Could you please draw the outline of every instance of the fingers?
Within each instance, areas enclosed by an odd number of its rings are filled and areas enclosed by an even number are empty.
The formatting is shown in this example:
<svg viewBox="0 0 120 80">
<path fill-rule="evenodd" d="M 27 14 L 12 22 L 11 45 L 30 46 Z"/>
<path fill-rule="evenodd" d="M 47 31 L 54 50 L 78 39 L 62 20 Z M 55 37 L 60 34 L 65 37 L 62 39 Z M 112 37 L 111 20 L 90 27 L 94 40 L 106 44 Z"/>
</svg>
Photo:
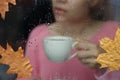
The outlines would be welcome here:
<svg viewBox="0 0 120 80">
<path fill-rule="evenodd" d="M 75 48 L 79 50 L 83 49 L 87 49 L 85 50 L 89 49 L 87 50 L 95 48 L 96 50 L 97 45 L 89 41 L 79 41 L 78 44 L 75 45 Z"/>
<path fill-rule="evenodd" d="M 81 59 L 81 62 L 85 64 L 89 64 L 90 63 L 94 64 L 97 63 L 96 59 L 94 58 L 88 58 L 84 59 Z"/>
<path fill-rule="evenodd" d="M 100 68 L 100 64 L 96 63 L 95 64 L 87 63 L 88 64 L 83 64 L 91 68 L 95 69 L 99 69 Z"/>
<path fill-rule="evenodd" d="M 76 49 L 79 50 L 87 50 L 94 49 L 98 49 L 98 52 L 99 50 L 102 54 L 103 52 L 104 54 L 105 50 L 101 48 L 101 47 L 90 41 L 82 39 L 83 40 L 77 39 L 75 40 L 78 42 L 75 46 Z"/>
<path fill-rule="evenodd" d="M 97 63 L 96 58 L 88 58 L 86 59 L 81 59 L 81 62 L 85 65 L 91 68 L 92 68 L 96 69 L 100 67 L 100 64 Z"/>
<path fill-rule="evenodd" d="M 99 54 L 99 52 L 100 54 L 102 49 L 100 47 L 93 43 L 89 41 L 85 40 L 78 40 L 78 44 L 74 47 L 78 50 L 77 52 L 77 56 L 80 61 L 85 65 L 91 68 L 98 68 L 101 66 L 97 63 L 96 59 L 97 58 Z"/>
<path fill-rule="evenodd" d="M 83 58 L 95 57 L 95 59 L 98 55 L 98 51 L 96 50 L 90 50 L 84 51 L 86 50 L 80 50 L 82 51 L 78 51 L 77 54 L 78 58 L 82 59 Z"/>
</svg>

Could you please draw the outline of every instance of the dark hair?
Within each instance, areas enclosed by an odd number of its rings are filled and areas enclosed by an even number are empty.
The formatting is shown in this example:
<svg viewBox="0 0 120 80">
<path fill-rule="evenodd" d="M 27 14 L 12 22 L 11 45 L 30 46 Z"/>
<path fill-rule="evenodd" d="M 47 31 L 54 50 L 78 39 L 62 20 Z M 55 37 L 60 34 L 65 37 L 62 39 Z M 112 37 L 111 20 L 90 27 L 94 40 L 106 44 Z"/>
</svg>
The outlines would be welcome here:
<svg viewBox="0 0 120 80">
<path fill-rule="evenodd" d="M 108 0 L 100 0 L 100 3 L 99 4 L 95 6 L 90 8 L 90 12 L 91 18 L 95 19 L 96 20 L 108 20 L 109 19 L 106 15 L 106 9 L 108 8 L 109 4 L 108 5 Z"/>
</svg>

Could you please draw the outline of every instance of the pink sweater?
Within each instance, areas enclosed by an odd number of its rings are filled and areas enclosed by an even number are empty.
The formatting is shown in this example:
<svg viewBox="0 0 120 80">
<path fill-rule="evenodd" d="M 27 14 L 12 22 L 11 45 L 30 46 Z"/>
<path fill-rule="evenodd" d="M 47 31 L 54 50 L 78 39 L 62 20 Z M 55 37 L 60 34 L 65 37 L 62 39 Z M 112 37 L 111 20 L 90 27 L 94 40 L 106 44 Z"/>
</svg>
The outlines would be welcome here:
<svg viewBox="0 0 120 80">
<path fill-rule="evenodd" d="M 109 73 L 107 72 L 101 76 L 99 77 L 94 77 L 97 75 L 95 70 L 93 70 L 85 66 L 81 63 L 80 62 L 77 58 L 74 58 L 65 62 L 61 63 L 53 63 L 48 60 L 44 53 L 42 43 L 43 38 L 50 35 L 48 31 L 47 25 L 39 25 L 41 26 L 37 26 L 31 33 L 28 40 L 26 48 L 26 57 L 29 57 L 31 61 L 31 63 L 33 67 L 32 77 L 40 77 L 44 80 L 58 80 L 57 78 L 61 78 L 59 80 L 97 80 L 120 80 L 120 71 L 109 72 Z M 116 30 L 118 26 L 118 23 L 110 21 L 105 23 L 104 23 L 103 27 L 99 30 L 97 34 L 90 40 L 98 45 L 99 45 L 99 40 L 104 37 L 110 37 L 112 40 L 114 37 L 114 35 Z M 25 80 L 27 80 L 26 78 Z"/>
</svg>

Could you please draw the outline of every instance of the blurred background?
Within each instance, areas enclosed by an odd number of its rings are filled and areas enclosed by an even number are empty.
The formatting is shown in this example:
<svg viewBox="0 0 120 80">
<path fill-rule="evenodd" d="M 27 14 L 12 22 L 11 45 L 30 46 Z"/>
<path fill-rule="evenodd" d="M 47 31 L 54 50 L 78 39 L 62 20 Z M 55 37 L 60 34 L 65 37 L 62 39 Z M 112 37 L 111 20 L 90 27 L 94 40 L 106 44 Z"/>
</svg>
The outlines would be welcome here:
<svg viewBox="0 0 120 80">
<path fill-rule="evenodd" d="M 5 47 L 7 42 L 8 43 L 16 50 L 19 46 L 22 46 L 24 48 L 27 39 L 29 34 L 34 27 L 39 24 L 45 23 L 49 23 L 53 22 L 53 18 L 51 6 L 51 0 L 16 0 L 16 5 L 10 4 L 9 2 L 9 10 L 10 11 L 6 12 L 6 16 L 4 20 L 3 20 L 0 15 L 0 46 L 1 44 L 4 48 Z"/>
<path fill-rule="evenodd" d="M 34 27 L 39 24 L 47 23 L 51 23 L 54 22 L 54 17 L 52 11 L 51 0 L 16 0 L 17 5 L 13 5 L 9 3 L 9 10 L 10 11 L 6 12 L 6 18 L 3 20 L 0 15 L 0 46 L 1 44 L 4 48 L 6 45 L 6 43 L 8 43 L 12 46 L 14 50 L 17 50 L 18 47 L 21 46 L 24 48 L 25 48 L 26 42 L 29 35 L 29 34 Z M 106 13 L 105 19 L 106 18 L 110 20 L 120 21 L 120 14 L 119 16 L 120 12 L 120 0 L 107 0 L 110 2 L 106 3 L 105 2 L 105 7 L 102 8 Z"/>
</svg>

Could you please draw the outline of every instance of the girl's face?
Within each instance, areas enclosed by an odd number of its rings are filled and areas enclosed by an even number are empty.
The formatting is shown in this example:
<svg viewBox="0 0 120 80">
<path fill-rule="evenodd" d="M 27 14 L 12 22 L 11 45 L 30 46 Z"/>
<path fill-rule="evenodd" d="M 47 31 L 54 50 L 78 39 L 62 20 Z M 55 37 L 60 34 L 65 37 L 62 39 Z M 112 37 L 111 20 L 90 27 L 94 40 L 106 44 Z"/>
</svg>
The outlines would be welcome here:
<svg viewBox="0 0 120 80">
<path fill-rule="evenodd" d="M 88 17 L 89 9 L 88 0 L 52 0 L 53 8 L 53 10 L 56 21 L 64 22 L 69 21 L 67 22 L 72 21 L 72 22 L 75 21 L 75 22 L 78 21 L 82 20 Z"/>
</svg>

